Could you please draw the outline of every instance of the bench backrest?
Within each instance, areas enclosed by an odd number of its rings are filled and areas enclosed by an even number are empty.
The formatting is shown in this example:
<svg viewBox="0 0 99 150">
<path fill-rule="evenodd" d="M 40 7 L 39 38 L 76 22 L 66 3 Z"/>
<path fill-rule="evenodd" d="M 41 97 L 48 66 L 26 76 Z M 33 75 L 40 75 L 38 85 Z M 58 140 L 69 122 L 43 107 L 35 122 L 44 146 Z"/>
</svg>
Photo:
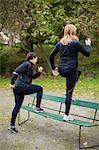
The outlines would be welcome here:
<svg viewBox="0 0 99 150">
<path fill-rule="evenodd" d="M 71 102 L 73 103 L 71 104 L 83 107 L 92 108 L 90 109 L 95 109 L 99 110 L 99 103 L 88 101 L 75 99 L 77 100 Z M 47 94 L 43 94 L 43 99 L 47 100 L 52 101 L 58 102 L 65 103 L 65 96 L 56 96 Z M 31 94 L 31 96 L 35 96 L 35 94 Z"/>
<path fill-rule="evenodd" d="M 77 100 L 71 102 L 73 103 L 71 104 L 75 105 L 89 108 L 94 109 L 95 109 L 99 110 L 99 103 L 88 101 L 75 99 Z M 50 101 L 54 101 L 64 103 L 65 101 L 65 96 L 54 96 L 46 94 L 43 94 L 43 99 L 50 100 Z"/>
</svg>

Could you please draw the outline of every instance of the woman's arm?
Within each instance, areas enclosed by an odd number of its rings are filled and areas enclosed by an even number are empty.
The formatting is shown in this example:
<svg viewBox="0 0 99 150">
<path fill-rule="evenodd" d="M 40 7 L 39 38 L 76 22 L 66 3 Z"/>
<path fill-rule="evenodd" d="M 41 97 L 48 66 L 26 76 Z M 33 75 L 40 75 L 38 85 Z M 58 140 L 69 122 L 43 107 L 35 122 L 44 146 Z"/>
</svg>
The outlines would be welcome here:
<svg viewBox="0 0 99 150">
<path fill-rule="evenodd" d="M 56 69 L 55 68 L 54 62 L 54 58 L 57 54 L 59 51 L 59 44 L 58 42 L 52 51 L 50 55 L 50 62 L 52 70 Z"/>
<path fill-rule="evenodd" d="M 41 75 L 41 73 L 34 70 L 32 72 L 32 79 L 35 79 Z"/>
<path fill-rule="evenodd" d="M 39 66 L 41 67 L 38 67 L 38 71 L 32 70 L 32 79 L 35 79 L 40 76 L 43 70 L 43 67 Z"/>
<path fill-rule="evenodd" d="M 85 39 L 86 47 L 84 47 L 79 43 L 81 42 L 77 42 L 76 45 L 77 50 L 79 51 L 84 55 L 88 57 L 90 56 L 91 46 L 91 40 L 88 38 L 86 41 Z"/>
</svg>

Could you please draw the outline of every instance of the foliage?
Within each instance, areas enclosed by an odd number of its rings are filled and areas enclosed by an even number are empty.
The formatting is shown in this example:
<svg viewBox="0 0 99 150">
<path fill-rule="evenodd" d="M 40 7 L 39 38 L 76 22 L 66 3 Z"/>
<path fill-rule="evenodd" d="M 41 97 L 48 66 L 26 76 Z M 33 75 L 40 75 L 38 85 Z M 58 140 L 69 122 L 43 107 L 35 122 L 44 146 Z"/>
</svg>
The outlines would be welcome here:
<svg viewBox="0 0 99 150">
<path fill-rule="evenodd" d="M 20 53 L 20 45 L 12 46 L 7 45 L 5 46 L 6 45 L 1 45 L 0 48 L 0 74 L 5 74 L 9 76 L 12 72 L 16 66 L 17 66 L 22 62 L 24 61 L 25 57 L 25 53 Z M 92 51 L 90 57 L 87 57 L 87 58 L 82 55 L 79 55 L 79 63 L 83 70 L 86 71 L 88 71 L 86 70 L 92 67 L 91 72 L 93 71 L 93 72 L 97 73 L 97 70 L 99 63 L 98 64 L 99 60 L 98 53 L 99 49 L 94 47 L 96 46 L 94 45 L 92 49 Z M 37 54 L 38 57 L 39 55 L 38 64 L 38 65 L 42 65 L 43 66 L 45 71 L 48 72 L 50 72 L 44 56 L 44 55 L 46 51 L 46 56 L 49 61 L 49 55 L 51 51 L 54 46 L 55 45 L 50 45 L 46 44 L 46 46 L 44 43 L 43 47 L 44 51 L 42 54 L 42 50 L 39 49 L 35 44 L 34 49 L 34 50 Z M 55 60 L 55 64 L 59 63 L 58 62 L 58 55 Z"/>
<path fill-rule="evenodd" d="M 38 39 L 39 43 L 41 42 L 48 43 L 54 43 L 59 40 L 62 36 L 63 32 L 63 28 L 66 23 L 73 23 L 77 26 L 78 30 L 78 34 L 80 35 L 93 37 L 95 34 L 96 30 L 98 27 L 99 19 L 98 15 L 99 17 L 98 1 L 96 0 L 90 1 L 92 0 L 69 0 L 71 1 L 65 0 L 37 0 L 39 1 L 33 0 L 13 0 L 15 1 L 9 0 L 0 0 L 0 23 L 2 26 L 2 28 L 6 28 L 9 31 L 13 31 L 15 34 L 16 32 L 20 33 L 22 37 L 26 37 L 27 34 L 32 34 L 33 38 Z M 27 31 L 30 30 L 29 32 Z"/>
<path fill-rule="evenodd" d="M 1 27 L 0 27 L 1 29 L 4 28 L 10 32 L 14 32 L 14 33 L 18 32 L 19 33 L 23 23 L 23 15 L 22 11 L 23 5 L 21 1 L 19 3 L 19 0 L 8 0 L 10 1 L 6 0 L 0 0 L 0 23 Z"/>
<path fill-rule="evenodd" d="M 76 25 L 78 29 L 78 33 L 79 37 L 83 39 L 87 37 L 85 36 L 89 37 L 94 38 L 96 30 L 98 27 L 98 8 L 97 1 L 91 1 L 79 0 L 81 1 L 73 0 L 69 0 L 71 1 L 65 0 L 37 0 L 39 1 L 33 0 L 29 0 L 24 2 L 24 17 L 26 18 L 26 22 L 25 26 L 22 31 L 22 36 L 26 38 L 27 34 L 31 33 L 32 37 L 37 40 L 37 43 L 36 43 L 39 49 L 39 51 L 42 51 L 42 54 L 46 54 L 44 56 L 47 63 L 50 68 L 48 57 L 47 59 L 47 51 L 44 50 L 43 45 L 44 44 L 55 44 L 63 35 L 63 29 L 66 23 L 72 23 Z"/>
<path fill-rule="evenodd" d="M 0 74 L 4 74 L 8 76 L 9 76 L 12 71 L 14 68 L 16 66 L 21 62 L 23 61 L 24 57 L 23 55 L 18 55 L 19 48 L 7 45 L 8 46 L 3 46 L 3 44 L 1 48 L 0 46 Z"/>
<path fill-rule="evenodd" d="M 96 32 L 96 28 L 98 28 L 98 20 L 99 22 L 98 15 L 99 15 L 97 1 L 73 0 L 67 1 L 69 0 L 46 0 L 48 1 L 42 0 L 37 0 L 39 1 L 33 0 L 27 0 L 29 1 L 25 1 L 25 6 L 24 13 L 26 20 L 27 24 L 26 25 L 26 29 L 30 27 L 32 28 L 32 33 L 33 37 L 39 40 L 39 42 L 50 43 L 54 43 L 59 40 L 60 37 L 62 37 L 63 28 L 66 23 L 73 23 L 77 26 L 79 33 L 80 37 L 81 35 L 93 37 L 95 32 Z"/>
<path fill-rule="evenodd" d="M 72 23 L 76 25 L 78 29 L 78 34 L 80 38 L 80 39 L 84 39 L 87 35 L 93 39 L 99 36 L 94 32 L 98 31 L 99 17 L 98 1 L 96 0 L 90 1 L 92 0 L 69 0 L 71 1 L 65 0 L 13 0 L 0 0 L 0 21 L 1 29 L 4 28 L 9 32 L 14 34 L 18 33 L 21 35 L 22 41 L 21 50 L 18 50 L 21 48 L 11 47 L 7 46 L 1 48 L 0 53 L 0 58 L 1 72 L 10 72 L 10 71 L 9 67 L 13 67 L 20 62 L 21 62 L 25 55 L 29 49 L 26 49 L 27 36 L 31 36 L 34 41 L 36 38 L 36 43 L 37 47 L 36 49 L 34 45 L 34 51 L 37 51 L 39 57 L 40 54 L 41 55 L 44 62 L 46 61 L 49 66 L 49 57 L 48 59 L 49 54 L 48 45 L 46 49 L 44 44 L 55 44 L 63 35 L 63 28 L 66 23 Z M 96 53 L 94 57 L 92 54 L 91 60 L 96 63 L 99 61 L 98 58 L 98 37 L 97 39 L 97 56 Z M 82 58 L 84 56 L 81 56 L 81 60 Z M 12 61 L 12 58 L 16 58 L 14 59 Z M 38 50 L 39 47 L 39 52 Z M 86 60 L 88 59 L 83 59 Z"/>
<path fill-rule="evenodd" d="M 0 47 L 0 76 L 1 74 L 4 75 L 9 76 L 11 74 L 15 67 L 16 67 L 22 62 L 23 62 L 26 56 L 27 51 L 28 52 L 27 50 L 26 53 L 20 53 L 20 44 L 16 45 L 17 46 L 5 45 L 1 44 Z M 38 64 L 43 66 L 46 69 L 44 70 L 48 70 L 48 65 L 46 64 L 45 57 L 43 55 L 42 51 L 38 51 L 40 50 L 36 47 L 38 46 L 34 46 L 34 48 L 36 52 L 39 57 Z M 48 47 L 48 45 L 44 45 L 46 46 L 42 46 L 45 48 L 43 49 L 48 51 L 47 53 L 47 57 L 49 60 L 49 54 L 52 47 L 53 46 L 49 47 L 51 46 Z"/>
</svg>

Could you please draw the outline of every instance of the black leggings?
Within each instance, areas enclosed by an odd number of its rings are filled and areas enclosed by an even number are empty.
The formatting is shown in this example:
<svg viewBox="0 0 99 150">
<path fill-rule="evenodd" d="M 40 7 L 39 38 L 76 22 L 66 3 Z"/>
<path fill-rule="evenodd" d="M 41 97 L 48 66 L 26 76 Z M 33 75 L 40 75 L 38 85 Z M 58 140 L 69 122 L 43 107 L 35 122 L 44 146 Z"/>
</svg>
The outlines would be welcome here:
<svg viewBox="0 0 99 150">
<path fill-rule="evenodd" d="M 24 87 L 18 86 L 13 89 L 14 94 L 15 98 L 15 106 L 12 112 L 12 116 L 10 125 L 13 126 L 15 126 L 15 121 L 18 113 L 22 105 L 24 99 L 24 95 L 32 94 L 37 93 L 36 107 L 40 107 L 42 96 L 43 92 L 43 88 L 42 87 L 37 85 L 31 85 L 33 84 L 25 86 Z"/>
<path fill-rule="evenodd" d="M 66 92 L 66 96 L 65 105 L 66 103 L 65 110 L 65 114 L 68 115 L 69 115 L 70 108 L 72 99 L 72 94 L 74 90 L 76 82 L 77 82 L 81 74 L 81 71 L 77 70 L 71 73 L 66 75 L 66 85 L 67 89 Z"/>
</svg>

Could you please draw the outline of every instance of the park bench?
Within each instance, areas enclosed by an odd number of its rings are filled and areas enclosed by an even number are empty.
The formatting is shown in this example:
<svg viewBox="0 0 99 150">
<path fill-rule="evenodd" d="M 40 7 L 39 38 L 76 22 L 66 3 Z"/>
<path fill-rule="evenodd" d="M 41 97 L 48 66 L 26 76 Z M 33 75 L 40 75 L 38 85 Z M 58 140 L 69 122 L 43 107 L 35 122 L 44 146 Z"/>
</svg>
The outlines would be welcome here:
<svg viewBox="0 0 99 150">
<path fill-rule="evenodd" d="M 80 149 L 87 148 L 85 149 L 90 148 L 98 147 L 99 145 L 90 146 L 89 148 L 89 146 L 85 147 L 81 147 L 81 134 L 82 136 L 81 132 L 82 127 L 94 127 L 99 126 L 98 122 L 99 120 L 98 121 L 99 117 L 97 120 L 97 112 L 99 109 L 99 103 L 89 101 L 79 100 L 72 101 L 72 105 L 78 106 L 81 107 L 85 107 L 91 109 L 95 110 L 94 111 L 94 113 L 93 117 L 90 117 L 78 115 L 76 116 L 79 116 L 79 118 L 83 118 L 81 117 L 88 119 L 88 121 L 84 121 L 80 119 L 79 120 L 75 119 L 71 121 L 63 121 L 63 115 L 60 114 L 64 112 L 60 109 L 62 109 L 62 105 L 65 101 L 65 96 L 56 96 L 47 94 L 43 94 L 43 100 L 55 102 L 60 104 L 59 106 L 59 110 L 53 109 L 54 108 L 45 107 L 44 105 L 44 112 L 36 113 L 34 110 L 33 106 L 35 102 L 36 95 L 34 94 L 29 95 L 32 97 L 33 97 L 33 102 L 28 104 L 29 105 L 22 105 L 22 107 L 21 108 L 27 111 L 28 111 L 28 118 L 24 121 L 20 123 L 20 111 L 19 113 L 18 120 L 18 124 L 20 125 L 24 123 L 29 120 L 30 116 L 30 112 L 34 113 L 41 116 L 55 120 L 66 123 L 77 125 L 79 126 L 79 147 Z M 52 111 L 58 112 L 57 111 L 59 112 L 57 113 L 53 113 Z M 75 115 L 77 114 L 73 114 Z"/>
</svg>

